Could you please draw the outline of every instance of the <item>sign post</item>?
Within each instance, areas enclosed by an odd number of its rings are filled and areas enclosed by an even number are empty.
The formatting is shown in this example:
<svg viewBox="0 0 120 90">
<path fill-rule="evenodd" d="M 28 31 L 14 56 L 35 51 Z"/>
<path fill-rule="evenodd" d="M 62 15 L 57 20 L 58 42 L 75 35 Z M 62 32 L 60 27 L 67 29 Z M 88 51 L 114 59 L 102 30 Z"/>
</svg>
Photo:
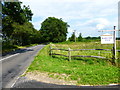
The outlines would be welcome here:
<svg viewBox="0 0 120 90">
<path fill-rule="evenodd" d="M 113 54 L 113 59 L 116 59 L 116 32 L 115 27 L 117 26 L 114 26 L 114 41 Z"/>
<path fill-rule="evenodd" d="M 116 31 L 120 31 L 120 30 L 115 30 L 116 26 L 114 26 L 114 30 L 101 30 L 102 32 L 105 31 L 109 31 L 107 32 L 112 31 L 113 31 L 113 63 L 115 64 L 116 54 Z M 112 42 L 112 38 L 111 41 Z M 102 40 L 101 39 L 101 41 L 102 41 Z M 112 43 L 111 43 L 111 44 L 112 44 Z"/>
<path fill-rule="evenodd" d="M 113 36 L 114 35 L 108 34 L 103 34 L 105 35 L 101 35 L 101 44 L 113 44 L 114 42 L 114 40 L 112 39 L 114 39 Z"/>
</svg>

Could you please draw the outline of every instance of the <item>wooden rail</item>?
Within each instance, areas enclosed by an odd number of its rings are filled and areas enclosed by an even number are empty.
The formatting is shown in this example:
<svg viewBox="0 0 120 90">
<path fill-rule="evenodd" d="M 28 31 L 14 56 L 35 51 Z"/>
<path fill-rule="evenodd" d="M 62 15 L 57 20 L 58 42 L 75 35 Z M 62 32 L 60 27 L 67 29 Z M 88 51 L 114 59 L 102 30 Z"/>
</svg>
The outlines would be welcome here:
<svg viewBox="0 0 120 90">
<path fill-rule="evenodd" d="M 91 50 L 99 50 L 110 51 L 114 51 L 111 49 L 70 49 L 70 51 L 78 51 Z M 58 50 L 69 51 L 68 49 L 63 49 L 53 48 L 50 50 Z M 120 50 L 115 50 L 119 52 L 120 52 Z"/>
<path fill-rule="evenodd" d="M 80 51 L 89 50 L 101 50 L 108 51 L 112 51 L 112 49 L 70 49 L 70 51 Z M 69 51 L 68 49 L 63 49 L 53 48 L 50 50 L 60 50 Z M 120 50 L 116 50 L 119 51 L 120 51 Z"/>
<path fill-rule="evenodd" d="M 51 57 L 53 55 L 58 55 L 66 57 L 68 57 L 70 62 L 71 58 L 72 57 L 89 57 L 100 58 L 107 59 L 105 57 L 97 56 L 92 56 L 94 55 L 89 56 L 79 55 L 72 56 L 71 54 L 71 51 L 77 51 L 90 50 L 99 50 L 110 51 L 114 51 L 111 49 L 73 49 L 67 48 L 69 49 L 64 49 L 52 48 L 50 45 L 50 53 Z M 53 53 L 52 54 L 52 50 L 58 50 L 67 51 L 68 53 L 68 55 L 59 54 Z M 118 50 L 116 51 L 120 52 L 120 50 Z"/>
<path fill-rule="evenodd" d="M 58 54 L 53 53 L 52 55 L 58 55 L 66 57 L 70 57 L 68 58 L 73 57 L 89 57 L 100 58 L 104 58 L 105 60 L 105 57 L 97 56 L 90 56 L 78 55 L 72 56 L 68 55 Z M 69 58 L 69 60 L 70 60 L 70 59 Z"/>
</svg>

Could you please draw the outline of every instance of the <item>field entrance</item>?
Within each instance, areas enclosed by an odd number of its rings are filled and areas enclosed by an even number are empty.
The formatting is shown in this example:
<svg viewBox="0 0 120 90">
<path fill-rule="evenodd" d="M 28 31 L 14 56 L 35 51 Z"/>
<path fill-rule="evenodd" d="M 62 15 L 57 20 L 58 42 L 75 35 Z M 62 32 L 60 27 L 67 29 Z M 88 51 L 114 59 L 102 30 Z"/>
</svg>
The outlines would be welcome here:
<svg viewBox="0 0 120 90">
<path fill-rule="evenodd" d="M 30 76 L 29 73 L 34 73 L 32 74 L 36 75 L 36 72 L 44 74 L 42 73 L 44 73 L 48 75 L 51 78 L 68 81 L 70 82 L 74 81 L 74 84 L 77 85 L 103 85 L 116 84 L 120 83 L 118 82 L 119 76 L 119 68 L 116 66 L 112 65 L 109 61 L 110 60 L 106 60 L 99 58 L 81 57 L 72 58 L 71 61 L 68 61 L 68 57 L 58 56 L 60 55 L 53 55 L 52 58 L 49 54 L 49 48 L 50 44 L 49 44 L 41 50 L 35 58 L 35 59 L 32 63 L 28 69 L 27 73 L 25 74 L 28 76 Z M 71 43 L 61 43 L 53 44 L 52 47 L 57 48 L 69 49 L 67 48 L 75 49 L 93 49 L 98 48 L 107 49 L 111 49 L 112 47 L 112 45 L 101 45 L 100 42 L 82 42 L 74 43 L 69 42 Z M 98 51 L 90 51 L 86 52 L 82 51 L 76 51 L 71 53 L 74 55 L 78 54 L 87 55 L 98 55 L 99 53 Z M 106 51 L 104 52 L 100 52 L 100 55 L 101 55 L 105 57 L 109 57 L 111 56 L 110 54 L 112 53 L 106 53 Z M 53 53 L 68 54 L 64 51 L 58 50 L 57 51 L 53 51 Z M 32 78 L 39 81 L 39 77 L 37 80 L 37 76 L 33 76 L 36 78 Z"/>
</svg>

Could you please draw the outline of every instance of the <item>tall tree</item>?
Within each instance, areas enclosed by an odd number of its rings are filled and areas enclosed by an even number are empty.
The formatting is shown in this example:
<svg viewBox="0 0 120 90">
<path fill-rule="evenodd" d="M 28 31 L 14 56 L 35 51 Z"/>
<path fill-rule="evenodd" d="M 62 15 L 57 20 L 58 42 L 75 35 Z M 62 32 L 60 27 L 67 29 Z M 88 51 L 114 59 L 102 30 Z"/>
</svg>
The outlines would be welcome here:
<svg viewBox="0 0 120 90">
<path fill-rule="evenodd" d="M 75 41 L 75 34 L 74 31 L 71 37 L 70 36 L 68 40 L 71 41 Z"/>
<path fill-rule="evenodd" d="M 41 33 L 43 42 L 61 42 L 66 41 L 67 35 L 67 30 L 69 26 L 68 24 L 61 19 L 60 19 L 53 17 L 49 17 L 44 21 L 42 22 L 40 31 Z"/>
<path fill-rule="evenodd" d="M 23 9 L 21 6 L 22 2 L 3 2 L 2 5 L 2 24 L 3 30 L 2 28 L 4 38 L 7 40 L 13 40 L 19 41 L 21 36 L 20 37 L 16 37 L 19 39 L 17 40 L 18 39 L 13 39 L 14 35 L 15 35 L 17 26 L 20 27 L 21 27 L 22 24 L 24 26 L 25 23 L 27 23 L 32 20 L 32 15 L 33 15 L 31 10 L 30 10 L 29 6 L 25 6 L 24 4 Z M 20 30 L 19 32 L 21 32 L 21 29 L 21 28 L 17 30 Z M 16 25 L 16 29 L 15 27 L 14 25 Z M 25 29 L 24 27 L 23 31 Z M 28 27 L 27 29 L 29 30 Z M 17 35 L 19 36 L 19 34 Z"/>
<path fill-rule="evenodd" d="M 22 25 L 21 25 L 17 23 L 13 23 L 12 26 L 14 28 L 14 32 L 12 33 L 11 38 L 13 40 L 14 44 L 21 45 L 27 45 L 32 43 L 31 40 L 32 42 L 31 38 L 32 34 L 33 36 L 34 30 L 32 23 L 28 22 L 27 22 L 25 23 Z"/>
<path fill-rule="evenodd" d="M 30 10 L 29 6 L 25 6 L 24 4 L 23 9 L 21 6 L 22 2 L 4 2 L 2 5 L 2 9 L 3 19 L 5 18 L 3 17 L 9 16 L 11 20 L 15 21 L 13 22 L 18 22 L 19 24 L 23 24 L 25 22 L 33 20 L 32 19 L 32 15 L 33 15 L 31 10 Z"/>
<path fill-rule="evenodd" d="M 82 39 L 82 34 L 80 33 L 78 37 L 78 41 L 82 41 L 83 37 Z"/>
</svg>

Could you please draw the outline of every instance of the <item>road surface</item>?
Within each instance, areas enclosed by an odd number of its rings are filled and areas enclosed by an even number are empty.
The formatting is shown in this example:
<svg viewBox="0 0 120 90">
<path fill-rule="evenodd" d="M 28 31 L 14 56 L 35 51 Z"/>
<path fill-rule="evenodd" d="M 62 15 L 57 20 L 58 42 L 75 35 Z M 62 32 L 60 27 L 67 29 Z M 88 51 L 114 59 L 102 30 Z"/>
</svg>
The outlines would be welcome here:
<svg viewBox="0 0 120 90">
<path fill-rule="evenodd" d="M 35 57 L 36 55 L 39 51 L 41 49 L 46 45 L 38 45 L 36 46 L 35 46 L 23 49 L 17 50 L 2 57 L 1 61 L 0 59 L 0 64 L 2 61 L 2 88 L 10 88 L 15 81 L 19 76 L 20 75 L 22 74 L 34 59 L 34 55 Z"/>
</svg>

